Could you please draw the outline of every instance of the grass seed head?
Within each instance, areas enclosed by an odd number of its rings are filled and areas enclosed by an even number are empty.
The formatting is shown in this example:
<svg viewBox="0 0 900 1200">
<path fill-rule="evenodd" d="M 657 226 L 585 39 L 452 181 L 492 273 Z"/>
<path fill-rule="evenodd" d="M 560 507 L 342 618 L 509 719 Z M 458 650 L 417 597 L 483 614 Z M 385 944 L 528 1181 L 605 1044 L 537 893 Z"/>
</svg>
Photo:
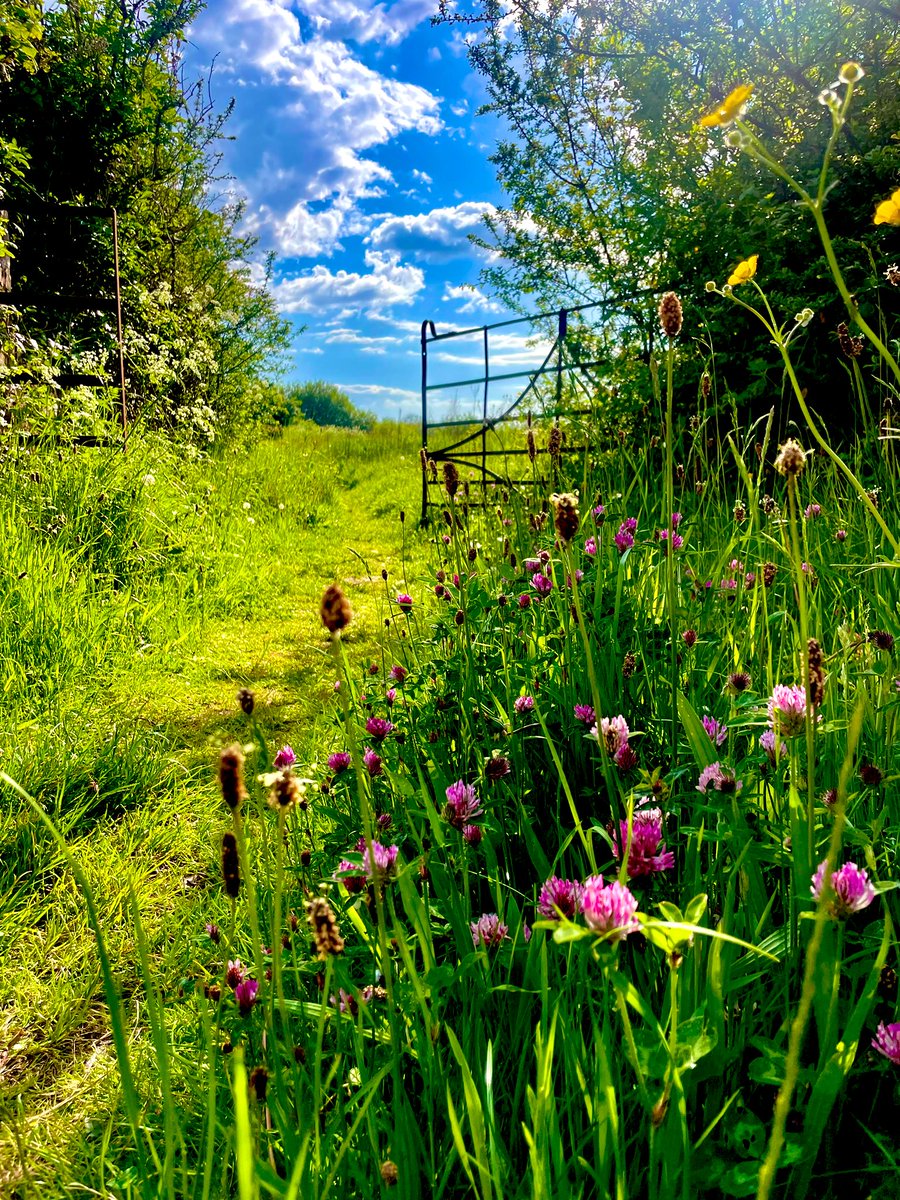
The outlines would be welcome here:
<svg viewBox="0 0 900 1200">
<path fill-rule="evenodd" d="M 806 465 L 806 456 L 804 450 L 795 439 L 788 439 L 780 448 L 774 464 L 777 471 L 788 478 L 795 478 L 800 475 Z"/>
<path fill-rule="evenodd" d="M 310 925 L 319 957 L 323 959 L 342 953 L 344 947 L 344 940 L 341 935 L 336 917 L 329 903 L 322 897 L 314 897 L 309 904 L 307 910 Z"/>
<path fill-rule="evenodd" d="M 571 493 L 553 494 L 550 499 L 554 509 L 554 522 L 556 531 L 561 543 L 566 547 L 573 541 L 578 531 L 580 522 L 580 515 L 577 496 Z"/>
<path fill-rule="evenodd" d="M 240 746 L 235 744 L 222 751 L 220 756 L 219 775 L 220 786 L 223 798 L 230 809 L 237 810 L 247 795 L 243 777 L 244 765 L 244 756 Z"/>
<path fill-rule="evenodd" d="M 674 339 L 680 334 L 683 323 L 683 314 L 681 302 L 676 294 L 671 291 L 664 294 L 659 304 L 658 313 L 662 330 L 669 338 Z"/>
<path fill-rule="evenodd" d="M 323 624 L 328 631 L 334 636 L 349 625 L 352 619 L 352 612 L 348 599 L 339 585 L 333 584 L 326 588 L 321 601 L 320 613 Z"/>
</svg>

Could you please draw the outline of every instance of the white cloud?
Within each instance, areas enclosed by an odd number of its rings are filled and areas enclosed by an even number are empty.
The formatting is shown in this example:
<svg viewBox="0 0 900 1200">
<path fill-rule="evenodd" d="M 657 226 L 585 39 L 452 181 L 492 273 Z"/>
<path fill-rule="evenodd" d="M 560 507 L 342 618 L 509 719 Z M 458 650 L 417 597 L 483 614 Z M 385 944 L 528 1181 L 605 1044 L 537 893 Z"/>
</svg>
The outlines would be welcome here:
<svg viewBox="0 0 900 1200">
<path fill-rule="evenodd" d="M 401 263 L 398 254 L 369 251 L 365 255 L 365 263 L 370 269 L 366 274 L 341 270 L 334 272 L 319 264 L 309 272 L 279 281 L 270 288 L 281 310 L 287 313 L 315 312 L 336 307 L 353 310 L 384 309 L 396 304 L 403 305 L 412 303 L 425 286 L 424 272 L 418 267 Z"/>
<path fill-rule="evenodd" d="M 387 385 L 371 384 L 340 384 L 341 389 L 352 394 L 375 397 L 387 396 L 407 400 L 420 400 L 421 396 L 419 392 L 411 390 L 392 387 Z"/>
<path fill-rule="evenodd" d="M 468 233 L 486 231 L 483 221 L 484 214 L 495 212 L 493 205 L 479 201 L 464 201 L 454 206 L 437 208 L 425 213 L 388 216 L 373 227 L 367 240 L 374 247 L 414 254 L 422 258 L 441 259 L 473 253 L 468 238 Z"/>
<path fill-rule="evenodd" d="M 430 187 L 433 182 L 432 177 L 426 172 L 417 168 L 413 168 L 412 173 L 413 178 L 427 186 Z"/>
<path fill-rule="evenodd" d="M 377 337 L 363 334 L 358 330 L 350 328 L 340 328 L 330 331 L 324 338 L 326 345 L 338 344 L 351 346 L 357 348 L 364 353 L 383 355 L 403 344 L 404 339 L 391 336 L 385 336 Z"/>
<path fill-rule="evenodd" d="M 540 367 L 552 345 L 552 339 L 527 333 L 491 333 L 489 339 L 489 360 L 492 373 L 501 368 L 532 370 Z M 449 348 L 429 351 L 429 360 L 460 367 L 477 367 L 483 370 L 484 356 L 479 333 L 477 343 L 474 338 L 457 340 L 443 344 Z"/>
<path fill-rule="evenodd" d="M 406 133 L 416 132 L 434 137 L 442 128 L 439 97 L 423 87 L 381 74 L 358 58 L 342 37 L 396 43 L 431 12 L 431 0 L 399 0 L 392 5 L 355 0 L 248 0 L 216 0 L 191 28 L 191 36 L 205 55 L 217 55 L 218 69 L 256 84 L 252 125 L 245 115 L 231 131 L 237 135 L 234 168 L 257 210 L 256 228 L 282 255 L 328 255 L 338 246 L 340 237 L 359 231 L 357 202 L 393 182 L 391 172 L 366 153 Z M 302 158 L 302 171 L 283 165 L 291 153 Z M 255 164 L 247 170 L 247 156 L 255 156 Z"/>
<path fill-rule="evenodd" d="M 506 311 L 505 306 L 498 301 L 487 296 L 474 286 L 468 285 L 459 286 L 447 285 L 441 300 L 456 304 L 456 311 L 461 314 L 480 312 L 489 313 L 501 313 Z"/>
<path fill-rule="evenodd" d="M 452 105 L 451 106 L 451 111 L 455 116 L 460 117 L 464 116 L 468 111 L 468 102 L 464 99 L 457 103 Z"/>
</svg>

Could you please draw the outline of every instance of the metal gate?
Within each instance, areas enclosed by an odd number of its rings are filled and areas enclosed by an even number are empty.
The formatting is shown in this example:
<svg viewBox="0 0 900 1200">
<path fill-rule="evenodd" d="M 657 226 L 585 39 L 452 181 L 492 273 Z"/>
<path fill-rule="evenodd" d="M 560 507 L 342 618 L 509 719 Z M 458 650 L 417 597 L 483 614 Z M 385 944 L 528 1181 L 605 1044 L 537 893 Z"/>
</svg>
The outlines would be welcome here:
<svg viewBox="0 0 900 1200">
<path fill-rule="evenodd" d="M 532 479 L 513 478 L 490 467 L 489 459 L 529 453 L 524 445 L 519 449 L 488 449 L 488 435 L 501 423 L 521 417 L 525 402 L 536 395 L 537 383 L 549 376 L 554 389 L 553 406 L 540 411 L 541 418 L 584 417 L 594 414 L 596 393 L 601 385 L 595 369 L 610 365 L 606 359 L 581 359 L 573 343 L 570 316 L 594 311 L 601 320 L 608 319 L 612 312 L 623 312 L 623 305 L 659 294 L 648 291 L 631 297 L 590 303 L 474 327 L 438 333 L 432 320 L 421 322 L 421 387 L 423 468 L 421 522 L 426 524 L 430 508 L 440 507 L 442 502 L 428 498 L 431 489 L 440 487 L 440 481 L 425 469 L 426 461 L 436 464 L 448 462 L 479 470 L 482 505 L 486 503 L 486 486 L 491 482 L 511 486 L 533 483 Z M 555 332 L 539 367 L 492 374 L 491 333 L 529 323 L 533 327 L 548 326 L 552 321 Z M 435 382 L 429 376 L 429 347 L 480 334 L 482 374 L 463 379 Z M 429 402 L 440 392 L 472 386 L 481 390 L 480 413 L 469 417 L 435 420 L 429 416 Z M 525 381 L 517 395 L 493 415 L 488 411 L 491 384 Z M 468 427 L 466 434 L 448 446 L 436 448 L 428 444 L 433 430 Z M 573 392 L 585 402 L 586 407 L 563 406 L 564 382 L 568 378 L 574 382 Z M 563 445 L 561 453 L 584 453 L 586 445 Z"/>
</svg>

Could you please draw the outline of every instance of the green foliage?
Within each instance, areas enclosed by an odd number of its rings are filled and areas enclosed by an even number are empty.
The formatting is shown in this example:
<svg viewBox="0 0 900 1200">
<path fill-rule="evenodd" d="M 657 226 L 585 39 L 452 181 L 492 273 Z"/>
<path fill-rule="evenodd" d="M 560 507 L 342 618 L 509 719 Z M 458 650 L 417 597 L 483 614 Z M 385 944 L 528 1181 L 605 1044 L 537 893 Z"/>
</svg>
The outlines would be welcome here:
<svg viewBox="0 0 900 1200">
<path fill-rule="evenodd" d="M 299 418 L 310 421 L 317 425 L 359 429 L 365 431 L 369 430 L 376 424 L 374 415 L 359 409 L 352 404 L 348 395 L 335 385 L 321 380 L 315 380 L 284 388 L 282 404 L 276 414 L 276 418 L 282 425 L 289 425 Z"/>
<path fill-rule="evenodd" d="M 81 215 L 66 205 L 92 205 L 118 209 L 126 362 L 131 418 L 200 443 L 239 432 L 249 424 L 245 396 L 278 367 L 288 332 L 265 286 L 251 270 L 254 240 L 238 233 L 241 205 L 212 205 L 219 158 L 216 148 L 231 106 L 219 113 L 207 102 L 203 79 L 184 85 L 179 56 L 185 28 L 202 6 L 195 0 L 152 0 L 147 5 L 125 6 L 110 0 L 86 0 L 49 9 L 40 16 L 40 69 L 15 60 L 0 77 L 0 145 L 18 149 L 17 171 L 3 180 L 13 220 L 15 287 L 45 293 L 112 295 L 112 246 L 106 221 Z M 116 374 L 115 322 L 28 309 L 16 319 L 26 344 L 36 343 L 38 360 L 62 372 Z M 13 392 L 13 411 L 19 421 L 42 429 L 84 411 L 82 396 L 48 396 L 27 385 Z M 95 399 L 98 420 L 113 413 L 112 394 Z M 33 372 L 37 365 L 12 356 L 10 373 Z"/>
<path fill-rule="evenodd" d="M 893 190 L 900 175 L 900 150 L 896 138 L 900 108 L 895 82 L 900 65 L 900 27 L 889 9 L 862 3 L 767 6 L 757 0 L 735 7 L 690 1 L 673 7 L 643 0 L 619 6 L 564 0 L 538 7 L 527 0 L 476 4 L 470 60 L 486 81 L 491 101 L 484 108 L 504 120 L 509 132 L 492 157 L 509 202 L 487 221 L 492 235 L 482 239 L 503 254 L 485 273 L 487 283 L 515 307 L 545 308 L 603 298 L 621 299 L 597 337 L 614 382 L 623 341 L 648 360 L 659 335 L 653 307 L 639 300 L 650 291 L 676 288 L 686 299 L 686 327 L 746 415 L 759 416 L 782 391 L 780 366 L 759 356 L 753 331 L 739 321 L 724 322 L 703 299 L 706 280 L 724 281 L 736 261 L 758 252 L 777 306 L 791 313 L 808 305 L 818 312 L 800 367 L 803 383 L 826 421 L 843 429 L 852 384 L 835 341 L 835 326 L 847 316 L 833 294 L 823 254 L 809 245 L 812 222 L 784 183 L 698 125 L 699 117 L 742 81 L 756 83 L 750 117 L 765 142 L 778 143 L 785 166 L 804 183 L 814 176 L 831 128 L 828 114 L 816 97 L 833 82 L 843 61 L 857 58 L 867 70 L 835 150 L 843 181 L 828 197 L 828 220 L 852 290 L 870 324 L 882 317 L 895 329 L 900 297 L 883 279 L 885 235 L 871 224 L 875 201 Z M 678 398 L 682 411 L 692 406 L 697 381 L 682 380 Z"/>
</svg>

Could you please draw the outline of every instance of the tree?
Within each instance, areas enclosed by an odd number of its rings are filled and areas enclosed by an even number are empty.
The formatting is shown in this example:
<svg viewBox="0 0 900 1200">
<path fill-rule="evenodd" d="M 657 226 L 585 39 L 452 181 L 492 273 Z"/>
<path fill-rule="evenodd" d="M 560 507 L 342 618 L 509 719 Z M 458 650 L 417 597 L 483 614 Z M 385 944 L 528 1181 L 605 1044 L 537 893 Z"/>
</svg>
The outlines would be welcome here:
<svg viewBox="0 0 900 1200">
<path fill-rule="evenodd" d="M 374 414 L 356 408 L 345 393 L 335 385 L 321 380 L 315 380 L 289 387 L 285 390 L 284 401 L 279 413 L 279 420 L 285 425 L 289 424 L 299 416 L 318 425 L 358 429 L 368 431 L 375 425 Z"/>
<path fill-rule="evenodd" d="M 657 336 L 655 304 L 646 294 L 674 287 L 686 302 L 687 329 L 698 337 L 746 411 L 768 408 L 781 390 L 780 369 L 763 351 L 756 330 L 704 301 L 705 280 L 723 280 L 736 261 L 757 252 L 771 299 L 787 315 L 809 304 L 820 314 L 805 343 L 803 368 L 811 385 L 828 377 L 830 386 L 816 398 L 820 406 L 844 412 L 851 383 L 839 366 L 835 326 L 843 317 L 808 217 L 785 186 L 697 125 L 699 116 L 744 81 L 757 83 L 751 120 L 797 176 L 807 179 L 815 170 L 831 124 L 817 98 L 846 59 L 859 59 L 868 70 L 834 162 L 838 185 L 829 199 L 829 221 L 862 304 L 897 315 L 897 297 L 871 269 L 865 247 L 877 252 L 884 238 L 872 225 L 873 200 L 892 191 L 900 174 L 898 71 L 900 63 L 900 22 L 891 6 L 829 0 L 772 7 L 756 0 L 684 0 L 664 6 L 652 0 L 546 0 L 486 0 L 464 19 L 475 33 L 469 59 L 486 81 L 490 100 L 483 110 L 503 117 L 510 131 L 492 157 L 509 202 L 487 221 L 490 235 L 479 240 L 502 255 L 484 271 L 486 283 L 520 310 L 622 296 L 622 303 L 600 334 L 620 348 L 624 340 L 648 360 Z M 696 395 L 696 379 L 681 400 Z"/>
</svg>

